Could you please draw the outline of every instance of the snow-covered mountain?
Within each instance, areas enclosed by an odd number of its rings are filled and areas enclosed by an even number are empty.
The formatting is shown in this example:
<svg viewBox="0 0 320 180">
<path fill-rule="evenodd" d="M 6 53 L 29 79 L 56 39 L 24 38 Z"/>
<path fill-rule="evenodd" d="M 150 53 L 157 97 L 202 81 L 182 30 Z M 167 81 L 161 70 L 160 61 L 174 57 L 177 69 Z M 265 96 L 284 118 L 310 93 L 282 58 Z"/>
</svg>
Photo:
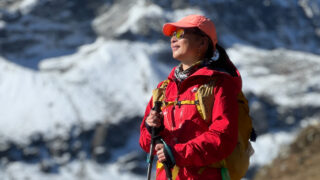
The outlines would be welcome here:
<svg viewBox="0 0 320 180">
<path fill-rule="evenodd" d="M 145 106 L 151 95 L 151 91 L 161 79 L 165 79 L 169 71 L 177 62 L 172 59 L 167 38 L 161 34 L 162 24 L 168 21 L 175 21 L 186 15 L 195 13 L 207 15 L 215 22 L 219 38 L 219 43 L 226 47 L 231 58 L 239 69 L 243 78 L 243 88 L 249 100 L 255 127 L 260 135 L 255 145 L 256 153 L 253 158 L 252 172 L 262 165 L 270 162 L 276 156 L 281 144 L 289 143 L 300 129 L 310 122 L 318 120 L 320 104 L 317 100 L 320 96 L 320 58 L 319 54 L 320 38 L 320 0 L 309 1 L 269 0 L 253 2 L 248 0 L 239 2 L 232 0 L 224 1 L 218 0 L 192 1 L 111 0 L 0 0 L 0 115 L 0 177 L 7 179 L 115 179 L 144 179 L 145 167 L 144 154 L 138 147 L 138 129 Z"/>
<path fill-rule="evenodd" d="M 293 1 L 289 0 L 272 0 L 256 1 L 246 0 L 239 2 L 233 0 L 223 1 L 219 0 L 189 1 L 176 0 L 172 1 L 166 0 L 155 1 L 151 0 L 73 0 L 1 0 L 0 5 L 0 39 L 0 54 L 9 60 L 21 65 L 36 69 L 39 61 L 47 58 L 74 54 L 80 46 L 94 42 L 97 37 L 103 37 L 107 39 L 124 39 L 132 41 L 150 41 L 166 40 L 160 32 L 164 22 L 177 20 L 187 14 L 196 13 L 204 14 L 214 20 L 216 25 L 220 43 L 228 47 L 235 43 L 247 44 L 269 49 L 281 47 L 289 49 L 319 53 L 320 25 L 319 19 L 320 15 L 320 4 L 319 0 L 310 1 L 306 0 Z"/>
</svg>

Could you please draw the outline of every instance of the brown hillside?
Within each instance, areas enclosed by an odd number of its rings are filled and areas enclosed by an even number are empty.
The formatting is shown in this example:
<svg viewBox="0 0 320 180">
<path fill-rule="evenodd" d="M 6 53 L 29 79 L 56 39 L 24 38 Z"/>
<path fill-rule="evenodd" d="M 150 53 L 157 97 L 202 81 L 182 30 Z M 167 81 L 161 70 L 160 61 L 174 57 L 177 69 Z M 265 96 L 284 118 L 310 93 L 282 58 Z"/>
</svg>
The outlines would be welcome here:
<svg viewBox="0 0 320 180">
<path fill-rule="evenodd" d="M 254 180 L 320 180 L 320 124 L 310 126 L 301 131 L 297 138 L 289 147 L 287 151 L 282 151 L 278 157 L 269 165 L 264 167 L 255 175 Z"/>
</svg>

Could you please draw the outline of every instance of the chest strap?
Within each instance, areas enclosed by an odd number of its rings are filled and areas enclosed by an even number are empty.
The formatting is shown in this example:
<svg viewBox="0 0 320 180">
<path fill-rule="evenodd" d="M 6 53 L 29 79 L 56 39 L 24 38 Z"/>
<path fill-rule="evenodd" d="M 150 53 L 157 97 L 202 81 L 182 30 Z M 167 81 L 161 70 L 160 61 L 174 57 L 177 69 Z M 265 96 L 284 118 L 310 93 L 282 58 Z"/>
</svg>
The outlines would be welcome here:
<svg viewBox="0 0 320 180">
<path fill-rule="evenodd" d="M 169 106 L 173 106 L 178 105 L 180 109 L 181 105 L 196 105 L 196 107 L 200 115 L 204 120 L 205 118 L 203 117 L 205 117 L 202 110 L 201 109 L 200 103 L 199 100 L 198 95 L 199 94 L 195 93 L 195 100 L 190 100 L 174 101 L 163 101 L 163 104 L 162 109 L 169 107 Z"/>
<path fill-rule="evenodd" d="M 164 104 L 164 108 L 172 105 L 174 106 L 177 105 L 180 107 L 182 106 L 180 105 L 195 105 L 199 104 L 199 101 L 197 100 L 184 100 L 180 101 L 165 101 Z"/>
</svg>

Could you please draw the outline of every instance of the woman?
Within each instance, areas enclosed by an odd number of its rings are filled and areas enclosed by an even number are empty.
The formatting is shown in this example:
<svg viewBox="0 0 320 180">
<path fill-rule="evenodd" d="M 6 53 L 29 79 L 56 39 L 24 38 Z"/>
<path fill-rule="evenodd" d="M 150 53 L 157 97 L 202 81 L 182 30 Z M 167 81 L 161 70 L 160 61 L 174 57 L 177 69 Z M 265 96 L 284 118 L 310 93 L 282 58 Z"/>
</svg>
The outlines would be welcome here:
<svg viewBox="0 0 320 180">
<path fill-rule="evenodd" d="M 218 180 L 222 179 L 220 168 L 216 168 L 211 165 L 222 160 L 231 154 L 237 143 L 238 123 L 238 113 L 237 96 L 241 90 L 241 79 L 236 67 L 232 64 L 223 48 L 217 44 L 217 39 L 215 27 L 212 21 L 205 17 L 200 15 L 190 15 L 174 23 L 168 23 L 163 26 L 163 33 L 167 36 L 171 36 L 171 46 L 173 58 L 181 62 L 177 67 L 173 68 L 166 81 L 162 110 L 163 111 L 159 113 L 153 109 L 153 101 L 152 97 L 146 109 L 140 131 L 140 146 L 149 153 L 151 137 L 150 133 L 152 128 L 156 128 L 163 140 L 170 148 L 165 148 L 164 143 L 158 143 L 155 147 L 156 154 L 158 158 L 157 171 L 157 179 L 166 179 L 166 174 L 162 167 L 161 163 L 171 166 L 173 179 L 182 180 L 191 179 L 208 180 Z M 205 118 L 197 108 L 196 93 L 202 85 L 211 81 L 214 77 L 214 84 L 212 92 L 214 97 L 210 115 Z M 161 82 L 158 87 L 162 87 L 164 82 Z M 195 102 L 189 104 L 180 102 Z M 171 154 L 174 156 L 167 156 Z"/>
</svg>

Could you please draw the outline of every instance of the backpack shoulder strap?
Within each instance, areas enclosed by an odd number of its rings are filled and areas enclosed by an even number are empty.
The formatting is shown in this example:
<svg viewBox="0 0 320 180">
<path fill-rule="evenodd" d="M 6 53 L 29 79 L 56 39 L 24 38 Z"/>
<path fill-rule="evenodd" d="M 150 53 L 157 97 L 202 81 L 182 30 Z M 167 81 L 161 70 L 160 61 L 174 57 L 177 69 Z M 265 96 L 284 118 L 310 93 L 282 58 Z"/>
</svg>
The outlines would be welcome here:
<svg viewBox="0 0 320 180">
<path fill-rule="evenodd" d="M 211 120 L 213 104 L 214 102 L 214 88 L 216 84 L 216 77 L 210 77 L 210 78 L 209 82 L 201 85 L 198 89 L 195 95 L 195 99 L 197 103 L 197 108 L 199 113 L 204 120 L 209 123 L 210 119 Z"/>
<path fill-rule="evenodd" d="M 156 101 L 164 101 L 165 97 L 165 95 L 166 89 L 170 81 L 171 80 L 167 79 L 163 81 L 159 83 L 159 84 L 158 88 L 157 88 L 152 91 L 153 99 L 153 105 L 154 105 Z"/>
<path fill-rule="evenodd" d="M 170 81 L 171 80 L 167 79 L 165 80 L 160 83 L 160 88 L 165 88 L 165 90 L 168 85 Z"/>
</svg>

